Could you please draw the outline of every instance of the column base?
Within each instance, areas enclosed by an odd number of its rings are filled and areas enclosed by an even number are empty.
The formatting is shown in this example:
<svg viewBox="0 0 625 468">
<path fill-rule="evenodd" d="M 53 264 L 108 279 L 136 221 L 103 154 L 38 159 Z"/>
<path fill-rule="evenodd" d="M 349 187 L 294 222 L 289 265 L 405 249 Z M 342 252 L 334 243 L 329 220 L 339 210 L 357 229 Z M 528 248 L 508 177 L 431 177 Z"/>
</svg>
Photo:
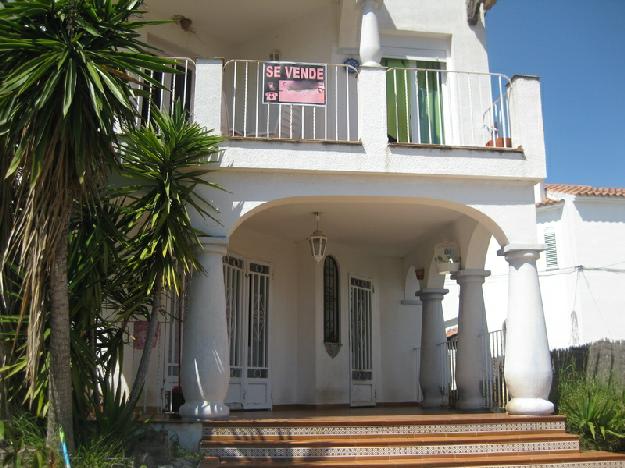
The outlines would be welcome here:
<svg viewBox="0 0 625 468">
<path fill-rule="evenodd" d="M 421 407 L 426 408 L 443 408 L 448 406 L 448 404 L 443 402 L 442 400 L 438 398 L 433 398 L 435 399 L 424 399 L 420 404 Z"/>
<path fill-rule="evenodd" d="M 198 419 L 214 419 L 227 418 L 229 415 L 229 407 L 222 402 L 191 401 L 182 405 L 179 410 L 179 414 L 180 416 Z"/>
<path fill-rule="evenodd" d="M 465 400 L 460 400 L 456 402 L 456 408 L 466 410 L 482 410 L 488 408 L 485 404 L 484 399 L 480 397 L 481 398 L 477 398 Z"/>
<path fill-rule="evenodd" d="M 552 402 L 539 398 L 512 398 L 506 406 L 506 409 L 509 414 L 532 415 L 548 415 L 554 413 L 554 406 Z"/>
</svg>

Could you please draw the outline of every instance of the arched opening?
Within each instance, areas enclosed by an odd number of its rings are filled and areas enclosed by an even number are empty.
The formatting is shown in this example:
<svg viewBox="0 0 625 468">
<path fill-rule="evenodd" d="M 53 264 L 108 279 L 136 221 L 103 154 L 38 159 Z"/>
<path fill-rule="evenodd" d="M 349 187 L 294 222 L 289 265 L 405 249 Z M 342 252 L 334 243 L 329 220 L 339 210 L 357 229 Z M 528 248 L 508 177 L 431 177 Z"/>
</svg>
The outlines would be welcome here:
<svg viewBox="0 0 625 468">
<path fill-rule="evenodd" d="M 424 201 L 394 198 L 309 197 L 280 200 L 258 206 L 245 213 L 232 229 L 228 249 L 230 254 L 249 262 L 255 261 L 270 267 L 266 315 L 268 330 L 268 362 L 266 387 L 259 395 L 258 407 L 269 407 L 273 404 L 338 404 L 356 406 L 371 406 L 379 403 L 415 403 L 422 398 L 420 384 L 421 301 L 417 293 L 423 289 L 434 287 L 427 283 L 433 248 L 439 242 L 456 238 L 465 226 L 476 226 L 482 218 L 497 229 L 496 235 L 505 242 L 504 231 L 477 209 L 431 200 Z M 322 263 L 316 263 L 309 250 L 307 239 L 314 230 L 314 212 L 320 212 L 320 228 L 328 238 L 328 254 Z M 253 392 L 248 388 L 240 391 L 249 398 Z M 271 388 L 272 401 L 265 397 Z"/>
</svg>

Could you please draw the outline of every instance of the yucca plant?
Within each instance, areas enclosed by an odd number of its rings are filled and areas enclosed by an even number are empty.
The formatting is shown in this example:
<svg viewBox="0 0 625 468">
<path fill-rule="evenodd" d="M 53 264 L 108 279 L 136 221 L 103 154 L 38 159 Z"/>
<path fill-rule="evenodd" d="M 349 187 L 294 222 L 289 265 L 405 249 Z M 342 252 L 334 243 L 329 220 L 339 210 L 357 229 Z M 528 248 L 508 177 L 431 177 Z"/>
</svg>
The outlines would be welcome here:
<svg viewBox="0 0 625 468">
<path fill-rule="evenodd" d="M 2 263 L 15 262 L 24 273 L 21 316 L 28 316 L 28 364 L 25 377 L 35 386 L 45 316 L 43 305 L 47 295 L 50 301 L 50 392 L 51 410 L 48 414 L 48 443 L 56 445 L 59 424 L 63 429 L 71 450 L 73 444 L 70 361 L 70 333 L 67 276 L 67 232 L 74 199 L 88 201 L 107 177 L 110 165 L 114 163 L 115 125 L 130 126 L 135 122 L 137 113 L 133 101 L 137 79 L 159 86 L 150 77 L 150 70 L 171 71 L 171 62 L 153 56 L 141 40 L 138 31 L 145 23 L 137 20 L 142 2 L 138 0 L 3 0 L 0 10 L 0 134 L 12 158 L 4 177 L 16 175 L 20 183 L 16 196 L 20 208 L 11 227 L 8 246 L 2 254 Z"/>
<path fill-rule="evenodd" d="M 131 268 L 142 281 L 143 288 L 152 298 L 147 337 L 128 403 L 131 412 L 136 405 L 145 381 L 153 342 L 156 334 L 163 291 L 175 294 L 180 293 L 183 276 L 194 270 L 202 270 L 198 257 L 201 247 L 200 237 L 203 233 L 192 225 L 190 213 L 192 209 L 201 216 L 217 222 L 217 209 L 204 195 L 205 188 L 223 190 L 218 184 L 211 182 L 207 176 L 212 170 L 211 166 L 219 152 L 220 137 L 190 120 L 180 102 L 176 102 L 170 115 L 153 109 L 153 122 L 145 127 L 131 130 L 124 135 L 120 146 L 121 174 L 130 180 L 130 184 L 120 189 L 118 194 L 126 198 L 125 209 L 128 216 L 128 230 L 135 235 L 129 241 L 131 256 Z"/>
<path fill-rule="evenodd" d="M 625 391 L 593 379 L 589 380 L 581 373 L 569 369 L 564 371 L 560 377 L 560 391 L 559 412 L 566 415 L 569 428 L 573 431 L 581 435 L 584 443 L 593 448 L 609 449 L 625 438 Z"/>
</svg>

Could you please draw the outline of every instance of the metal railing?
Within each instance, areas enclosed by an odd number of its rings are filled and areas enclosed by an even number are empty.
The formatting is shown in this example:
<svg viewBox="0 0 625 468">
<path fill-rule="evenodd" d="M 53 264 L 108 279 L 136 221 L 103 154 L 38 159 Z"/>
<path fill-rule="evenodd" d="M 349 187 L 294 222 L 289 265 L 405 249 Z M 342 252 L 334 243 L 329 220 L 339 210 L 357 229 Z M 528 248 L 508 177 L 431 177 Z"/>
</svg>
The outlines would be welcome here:
<svg viewBox="0 0 625 468">
<path fill-rule="evenodd" d="M 263 61 L 249 60 L 230 60 L 225 63 L 223 78 L 223 97 L 224 103 L 222 107 L 223 133 L 232 137 L 353 142 L 358 141 L 358 108 L 357 84 L 358 70 L 347 64 L 327 64 L 326 89 L 327 102 L 325 106 L 309 106 L 297 104 L 267 104 L 262 102 L 263 88 Z"/>
<path fill-rule="evenodd" d="M 500 330 L 491 332 L 484 336 L 484 343 L 482 348 L 484 352 L 479 358 L 483 360 L 485 373 L 482 377 L 482 395 L 484 399 L 484 406 L 491 409 L 504 409 L 509 399 L 504 377 L 505 336 L 503 330 Z M 447 343 L 448 363 L 448 367 L 444 370 L 448 373 L 449 381 L 449 405 L 454 408 L 458 397 L 456 378 L 456 368 L 458 345 L 458 334 L 448 339 Z"/>
<path fill-rule="evenodd" d="M 177 100 L 181 102 L 184 109 L 191 115 L 194 91 L 195 71 L 195 63 L 192 59 L 181 57 L 171 57 L 175 62 L 174 67 L 178 73 L 151 72 L 150 76 L 162 86 L 158 87 L 146 82 L 142 86 L 142 93 L 137 99 L 137 107 L 140 115 L 138 123 L 145 124 L 150 121 L 153 110 L 156 108 L 165 113 L 171 113 L 174 105 Z"/>
<path fill-rule="evenodd" d="M 401 143 L 488 147 L 512 147 L 510 124 L 508 90 L 509 79 L 505 75 L 493 73 L 483 73 L 421 68 L 388 68 L 387 73 L 387 114 L 389 141 Z"/>
</svg>

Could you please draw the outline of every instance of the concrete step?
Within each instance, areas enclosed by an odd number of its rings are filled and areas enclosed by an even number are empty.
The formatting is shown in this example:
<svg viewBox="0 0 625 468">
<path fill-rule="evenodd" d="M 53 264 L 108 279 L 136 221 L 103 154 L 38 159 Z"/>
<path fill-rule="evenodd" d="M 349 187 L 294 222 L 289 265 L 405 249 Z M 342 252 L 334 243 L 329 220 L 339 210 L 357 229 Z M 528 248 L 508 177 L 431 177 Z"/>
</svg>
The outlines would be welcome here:
<svg viewBox="0 0 625 468">
<path fill-rule="evenodd" d="M 605 452 L 560 452 L 538 453 L 502 454 L 495 456 L 477 455 L 432 456 L 418 457 L 347 459 L 337 459 L 312 461 L 306 460 L 245 460 L 223 461 L 207 458 L 199 466 L 205 468 L 217 466 L 223 467 L 238 466 L 276 466 L 319 467 L 335 467 L 350 466 L 373 467 L 405 466 L 438 468 L 457 467 L 502 467 L 511 468 L 515 467 L 566 468 L 625 468 L 625 455 Z"/>
</svg>

